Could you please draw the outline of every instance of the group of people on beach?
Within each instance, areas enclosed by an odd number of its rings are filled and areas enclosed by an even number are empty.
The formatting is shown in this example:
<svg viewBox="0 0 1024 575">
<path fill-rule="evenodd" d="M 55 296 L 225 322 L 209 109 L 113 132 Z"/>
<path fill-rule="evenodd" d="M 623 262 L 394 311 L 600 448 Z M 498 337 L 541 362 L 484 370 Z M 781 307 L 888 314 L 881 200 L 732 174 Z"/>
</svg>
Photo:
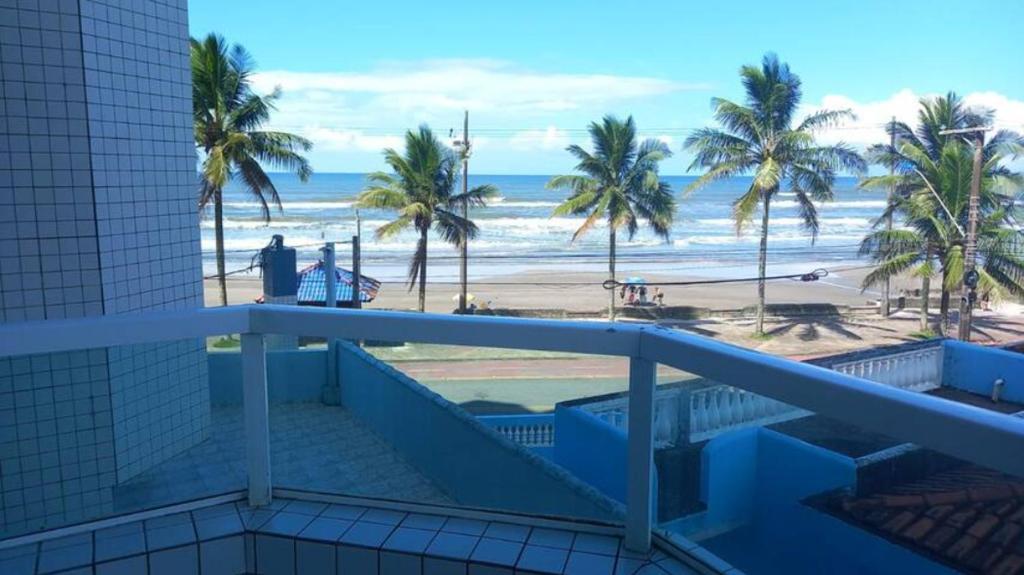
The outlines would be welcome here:
<svg viewBox="0 0 1024 575">
<path fill-rule="evenodd" d="M 664 294 L 658 287 L 654 287 L 651 297 L 651 301 L 648 300 L 648 291 L 646 285 L 638 285 L 631 284 L 627 285 L 623 285 L 620 291 L 620 299 L 627 305 L 635 306 L 656 305 L 660 307 L 663 305 Z"/>
</svg>

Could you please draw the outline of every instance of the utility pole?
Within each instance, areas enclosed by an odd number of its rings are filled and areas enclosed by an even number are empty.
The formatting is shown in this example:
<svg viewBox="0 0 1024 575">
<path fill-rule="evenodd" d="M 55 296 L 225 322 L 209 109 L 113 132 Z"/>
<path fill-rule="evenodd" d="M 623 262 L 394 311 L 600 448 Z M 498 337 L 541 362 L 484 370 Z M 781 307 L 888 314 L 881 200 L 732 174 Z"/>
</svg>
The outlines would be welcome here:
<svg viewBox="0 0 1024 575">
<path fill-rule="evenodd" d="M 880 307 L 881 314 L 883 318 L 887 318 L 890 314 L 891 285 L 889 277 L 886 277 L 882 287 L 882 293 Z M 896 119 L 893 115 L 890 126 L 890 150 L 895 153 L 895 129 Z M 893 225 L 892 212 L 887 205 L 886 230 L 887 234 L 891 233 Z M 889 189 L 888 198 L 888 204 L 891 206 L 896 185 L 892 184 Z M 890 164 L 890 177 L 894 176 L 895 172 L 895 160 Z M 887 259 L 889 255 L 889 243 L 887 238 L 885 249 Z"/>
<path fill-rule="evenodd" d="M 468 133 L 469 122 L 467 109 L 464 114 L 464 119 L 462 139 L 455 144 L 461 149 L 463 174 L 462 181 L 462 192 L 463 196 L 462 207 L 462 218 L 468 222 L 468 199 L 466 195 L 468 191 L 468 165 L 471 148 Z M 459 314 L 465 314 L 467 310 L 468 267 L 468 237 L 464 230 L 460 243 L 460 277 Z"/>
<path fill-rule="evenodd" d="M 361 258 L 360 237 L 357 235 L 352 237 L 352 262 L 351 305 L 352 309 L 361 309 Z"/>
<path fill-rule="evenodd" d="M 976 299 L 976 289 L 979 277 L 976 268 L 977 236 L 981 181 L 983 166 L 984 134 L 990 127 L 978 126 L 974 127 L 939 131 L 940 135 L 967 134 L 973 134 L 974 150 L 972 178 L 968 207 L 968 227 L 964 245 L 964 274 L 963 278 L 958 331 L 958 338 L 963 341 L 969 341 L 970 337 L 973 306 Z"/>
</svg>

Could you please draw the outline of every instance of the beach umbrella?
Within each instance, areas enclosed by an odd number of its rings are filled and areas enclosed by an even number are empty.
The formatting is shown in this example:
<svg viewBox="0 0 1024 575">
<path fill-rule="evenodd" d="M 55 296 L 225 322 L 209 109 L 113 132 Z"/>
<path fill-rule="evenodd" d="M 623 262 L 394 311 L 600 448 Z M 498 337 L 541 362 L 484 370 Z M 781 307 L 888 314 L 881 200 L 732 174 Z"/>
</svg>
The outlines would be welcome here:
<svg viewBox="0 0 1024 575">
<path fill-rule="evenodd" d="M 624 283 L 631 285 L 639 285 L 646 284 L 646 280 L 644 278 L 637 276 L 631 276 L 626 278 Z"/>
</svg>

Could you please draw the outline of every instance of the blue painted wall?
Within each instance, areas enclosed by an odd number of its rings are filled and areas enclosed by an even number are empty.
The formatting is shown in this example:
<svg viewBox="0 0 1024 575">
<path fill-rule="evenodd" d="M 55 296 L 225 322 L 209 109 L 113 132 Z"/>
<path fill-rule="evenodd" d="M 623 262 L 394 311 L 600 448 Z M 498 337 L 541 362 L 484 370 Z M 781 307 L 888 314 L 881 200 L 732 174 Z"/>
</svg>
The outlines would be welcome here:
<svg viewBox="0 0 1024 575">
<path fill-rule="evenodd" d="M 904 573 L 947 574 L 951 571 L 910 551 L 802 503 L 809 496 L 843 487 L 854 487 L 856 479 L 856 465 L 852 459 L 773 431 L 757 428 L 728 433 L 709 442 L 703 453 L 702 495 L 708 506 L 707 511 L 672 523 L 667 527 L 699 540 L 700 544 L 743 571 L 773 574 L 807 574 L 826 573 L 848 575 L 880 572 Z"/>
<path fill-rule="evenodd" d="M 308 350 L 268 351 L 267 357 L 268 400 L 273 403 L 321 401 L 321 389 L 327 377 L 326 349 Z M 208 354 L 210 399 L 212 405 L 240 405 L 242 401 L 242 373 L 240 352 L 212 352 Z"/>
<path fill-rule="evenodd" d="M 991 396 L 993 382 L 1001 377 L 1005 382 L 1001 397 L 1007 401 L 1024 402 L 1024 354 L 946 339 L 943 343 L 944 348 L 943 369 L 942 377 L 944 385 L 961 389 L 986 396 Z"/>
<path fill-rule="evenodd" d="M 394 446 L 408 460 L 461 504 L 486 508 L 577 517 L 608 519 L 621 516 L 621 506 L 557 466 L 511 441 L 485 426 L 463 410 L 355 346 L 344 342 L 339 345 L 338 358 L 342 405 Z"/>
<path fill-rule="evenodd" d="M 626 504 L 628 443 L 627 433 L 603 421 L 594 415 L 576 407 L 557 405 L 555 412 L 555 436 L 554 461 L 588 484 L 593 486 L 620 503 Z M 653 509 L 657 509 L 657 471 L 655 467 L 653 482 Z"/>
</svg>

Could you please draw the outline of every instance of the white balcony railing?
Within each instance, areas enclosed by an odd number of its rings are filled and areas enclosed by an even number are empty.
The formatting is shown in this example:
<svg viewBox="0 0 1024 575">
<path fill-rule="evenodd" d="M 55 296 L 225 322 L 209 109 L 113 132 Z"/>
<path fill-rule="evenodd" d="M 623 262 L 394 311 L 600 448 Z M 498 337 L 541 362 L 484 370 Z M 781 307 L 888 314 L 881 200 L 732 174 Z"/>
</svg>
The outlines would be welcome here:
<svg viewBox="0 0 1024 575">
<path fill-rule="evenodd" d="M 942 385 L 943 345 L 936 345 L 932 347 L 836 364 L 831 367 L 834 371 L 907 390 L 920 392 L 938 388 Z"/>
<path fill-rule="evenodd" d="M 477 418 L 480 422 L 506 437 L 510 440 L 526 447 L 552 447 L 554 443 L 554 418 L 552 414 L 538 414 L 534 415 L 504 415 L 482 416 Z"/>
<path fill-rule="evenodd" d="M 704 441 L 725 432 L 750 427 L 764 426 L 806 416 L 809 412 L 770 398 L 728 385 L 717 385 L 693 391 L 689 396 L 689 442 Z"/>
<path fill-rule="evenodd" d="M 681 394 L 681 389 L 657 389 L 654 401 L 654 438 L 656 447 L 664 447 L 675 443 L 680 433 L 680 418 L 679 405 Z M 581 404 L 576 406 L 590 413 L 608 424 L 621 429 L 628 429 L 629 415 L 628 405 L 629 401 L 628 395 Z"/>
<path fill-rule="evenodd" d="M 650 549 L 652 517 L 652 475 L 654 436 L 655 366 L 660 363 L 897 438 L 1016 475 L 1024 475 L 1024 420 L 892 387 L 882 386 L 828 369 L 771 356 L 694 335 L 648 325 L 423 314 L 358 310 L 301 308 L 293 306 L 255 305 L 196 310 L 19 323 L 0 325 L 0 357 L 69 351 L 109 346 L 151 343 L 241 333 L 248 491 L 254 505 L 268 504 L 271 494 L 268 414 L 264 336 L 269 334 L 542 350 L 629 357 L 628 443 L 625 536 L 629 549 Z"/>
</svg>

